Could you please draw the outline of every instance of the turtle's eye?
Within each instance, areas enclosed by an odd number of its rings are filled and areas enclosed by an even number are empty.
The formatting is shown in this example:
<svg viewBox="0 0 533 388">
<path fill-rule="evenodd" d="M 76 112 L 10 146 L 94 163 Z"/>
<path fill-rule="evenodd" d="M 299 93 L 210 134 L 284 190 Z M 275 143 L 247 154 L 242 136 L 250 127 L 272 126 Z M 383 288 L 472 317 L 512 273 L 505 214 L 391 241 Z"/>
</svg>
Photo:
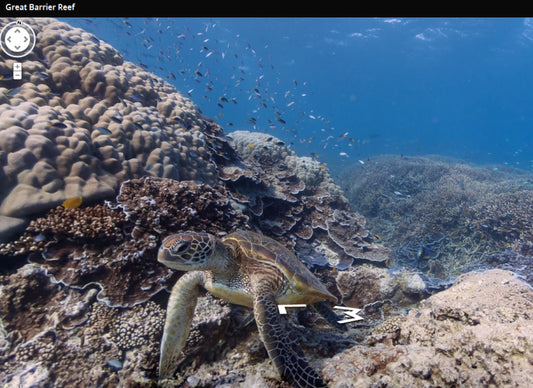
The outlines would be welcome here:
<svg viewBox="0 0 533 388">
<path fill-rule="evenodd" d="M 191 244 L 190 241 L 178 241 L 172 245 L 171 249 L 170 249 L 173 254 L 182 254 L 186 251 L 187 251 Z"/>
</svg>

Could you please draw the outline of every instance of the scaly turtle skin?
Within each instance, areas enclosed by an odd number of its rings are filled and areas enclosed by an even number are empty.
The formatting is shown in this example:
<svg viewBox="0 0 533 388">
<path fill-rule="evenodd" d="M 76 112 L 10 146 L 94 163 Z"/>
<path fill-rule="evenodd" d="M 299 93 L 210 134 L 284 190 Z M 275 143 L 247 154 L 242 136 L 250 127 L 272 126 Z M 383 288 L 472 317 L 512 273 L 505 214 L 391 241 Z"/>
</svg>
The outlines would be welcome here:
<svg viewBox="0 0 533 388">
<path fill-rule="evenodd" d="M 186 342 L 201 286 L 216 296 L 235 304 L 252 307 L 260 336 L 272 361 L 283 378 L 287 379 L 299 387 L 320 387 L 325 386 L 320 376 L 308 364 L 297 340 L 291 335 L 279 313 L 278 304 L 312 304 L 326 300 L 337 302 L 337 300 L 294 254 L 277 242 L 263 235 L 246 231 L 238 231 L 220 239 L 206 233 L 188 232 L 169 236 L 163 241 L 158 254 L 158 261 L 176 270 L 191 271 L 181 277 L 173 288 L 168 303 L 166 321 L 162 340 L 159 368 L 160 378 L 169 378 L 174 373 L 179 355 Z"/>
</svg>

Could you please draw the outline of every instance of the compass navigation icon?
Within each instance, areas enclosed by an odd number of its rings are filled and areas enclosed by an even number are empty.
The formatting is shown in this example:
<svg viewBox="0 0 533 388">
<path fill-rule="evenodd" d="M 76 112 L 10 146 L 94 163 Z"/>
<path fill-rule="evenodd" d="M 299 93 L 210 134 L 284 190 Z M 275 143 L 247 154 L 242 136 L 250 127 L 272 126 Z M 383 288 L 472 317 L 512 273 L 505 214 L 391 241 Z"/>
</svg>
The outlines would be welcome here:
<svg viewBox="0 0 533 388">
<path fill-rule="evenodd" d="M 3 51 L 9 56 L 15 58 L 22 58 L 31 52 L 35 46 L 36 38 L 33 29 L 27 24 L 21 21 L 16 21 L 8 24 L 0 31 L 0 44 Z"/>
</svg>

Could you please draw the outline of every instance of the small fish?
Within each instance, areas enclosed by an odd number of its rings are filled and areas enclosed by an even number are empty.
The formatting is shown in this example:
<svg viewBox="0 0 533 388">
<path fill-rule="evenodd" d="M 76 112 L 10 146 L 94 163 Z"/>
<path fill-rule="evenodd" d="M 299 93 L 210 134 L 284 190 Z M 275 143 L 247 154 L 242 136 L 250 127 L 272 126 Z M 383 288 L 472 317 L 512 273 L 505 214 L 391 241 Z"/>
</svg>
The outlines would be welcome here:
<svg viewBox="0 0 533 388">
<path fill-rule="evenodd" d="M 339 156 L 348 157 L 350 156 L 345 152 L 341 152 L 340 151 Z"/>
<path fill-rule="evenodd" d="M 130 95 L 126 95 L 126 98 L 134 102 L 140 102 L 142 101 L 141 98 L 133 94 L 128 94 Z"/>
<path fill-rule="evenodd" d="M 312 152 L 309 154 L 313 157 L 311 158 L 317 159 L 319 158 L 318 154 L 317 154 L 313 152 Z"/>
<path fill-rule="evenodd" d="M 403 196 L 403 194 L 402 193 L 398 191 L 394 191 L 394 194 L 398 196 Z"/>
<path fill-rule="evenodd" d="M 358 160 L 359 163 L 363 165 L 366 163 L 362 160 Z"/>
<path fill-rule="evenodd" d="M 104 134 L 108 135 L 112 133 L 111 131 L 106 128 L 102 127 L 93 127 L 98 130 L 103 134 Z"/>
<path fill-rule="evenodd" d="M 133 121 L 134 120 L 127 120 L 131 123 L 139 130 L 143 130 L 143 128 L 141 124 Z"/>
<path fill-rule="evenodd" d="M 195 73 L 197 76 L 202 77 L 203 77 L 203 75 L 200 71 L 196 70 Z"/>
<path fill-rule="evenodd" d="M 248 144 L 247 147 L 251 149 L 254 149 L 256 147 L 252 144 Z"/>
<path fill-rule="evenodd" d="M 226 97 L 222 96 L 218 98 L 220 99 L 219 100 L 223 102 L 229 102 L 229 101 Z"/>
<path fill-rule="evenodd" d="M 64 201 L 61 206 L 65 208 L 66 209 L 74 209 L 79 207 L 82 203 L 82 197 L 80 196 L 75 197 L 69 198 Z"/>
<path fill-rule="evenodd" d="M 283 124 L 286 124 L 286 121 L 278 117 L 277 117 L 274 119 Z"/>
<path fill-rule="evenodd" d="M 33 238 L 34 242 L 41 242 L 45 240 L 46 238 L 46 237 L 43 233 L 39 233 L 38 235 Z"/>
<path fill-rule="evenodd" d="M 53 123 L 50 123 L 46 126 L 50 128 L 52 127 L 56 128 L 63 129 L 67 127 L 67 125 L 61 122 L 57 122 Z"/>
<path fill-rule="evenodd" d="M 15 87 L 17 88 L 10 89 L 7 94 L 8 96 L 12 96 L 16 94 L 20 91 L 21 88 L 19 87 Z"/>
</svg>

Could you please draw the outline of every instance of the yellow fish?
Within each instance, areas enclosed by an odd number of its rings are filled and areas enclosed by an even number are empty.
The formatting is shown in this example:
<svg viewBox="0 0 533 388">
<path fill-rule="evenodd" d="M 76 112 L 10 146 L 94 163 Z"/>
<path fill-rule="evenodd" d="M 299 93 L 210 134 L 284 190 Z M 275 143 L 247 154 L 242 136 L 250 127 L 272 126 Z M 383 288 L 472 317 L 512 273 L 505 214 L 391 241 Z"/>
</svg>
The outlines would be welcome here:
<svg viewBox="0 0 533 388">
<path fill-rule="evenodd" d="M 67 209 L 74 209 L 79 207 L 82 203 L 82 197 L 80 196 L 75 197 L 69 198 L 64 201 L 61 206 L 62 206 Z"/>
</svg>

